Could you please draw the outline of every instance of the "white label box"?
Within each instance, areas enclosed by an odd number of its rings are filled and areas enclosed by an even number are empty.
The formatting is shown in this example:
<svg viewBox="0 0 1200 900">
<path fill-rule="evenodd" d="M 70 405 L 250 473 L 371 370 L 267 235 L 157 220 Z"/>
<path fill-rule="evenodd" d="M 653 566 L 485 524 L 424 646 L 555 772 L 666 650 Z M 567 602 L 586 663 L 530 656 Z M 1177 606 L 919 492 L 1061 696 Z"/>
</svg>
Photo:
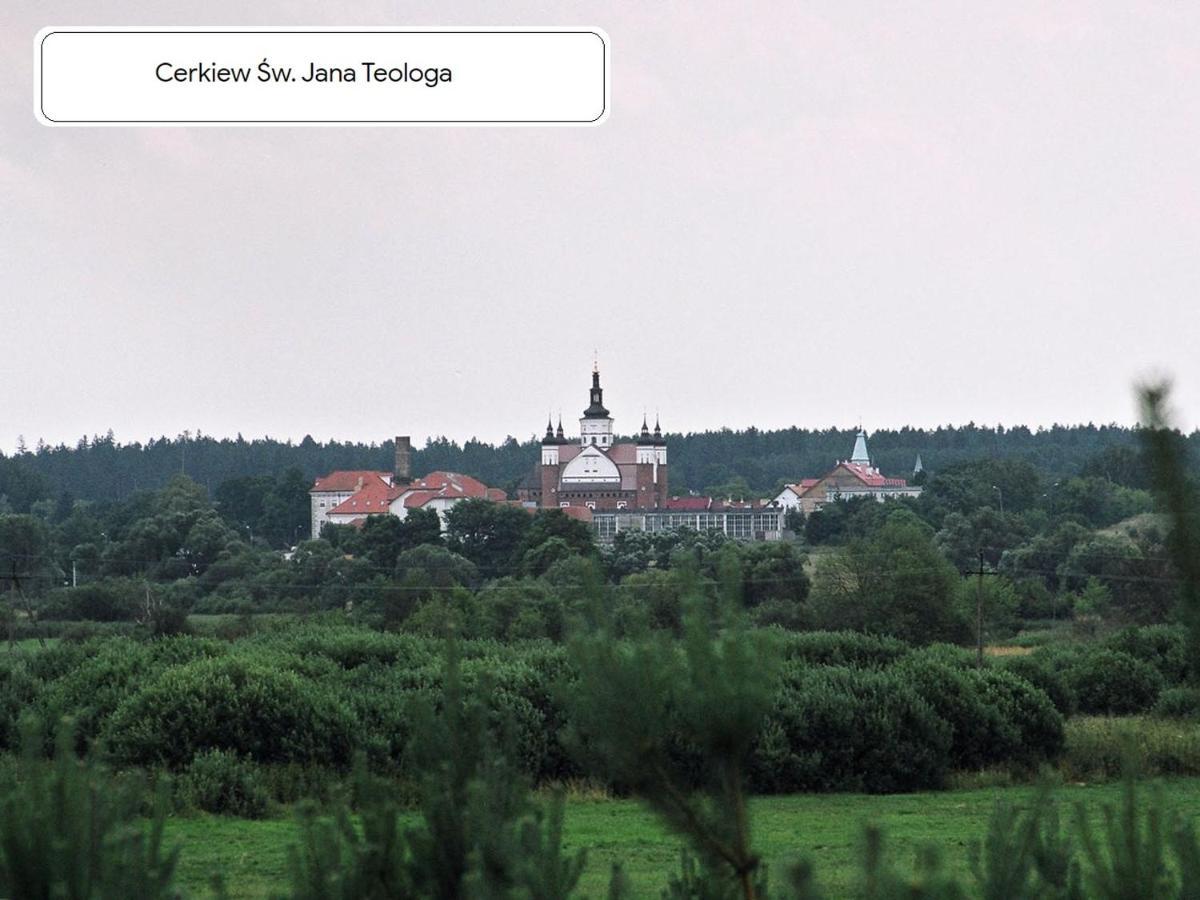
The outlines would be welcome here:
<svg viewBox="0 0 1200 900">
<path fill-rule="evenodd" d="M 609 48 L 607 36 L 599 29 L 201 28 L 105 28 L 47 27 L 35 39 L 35 113 L 44 124 L 54 126 L 247 125 L 595 125 L 606 119 L 609 106 Z"/>
</svg>

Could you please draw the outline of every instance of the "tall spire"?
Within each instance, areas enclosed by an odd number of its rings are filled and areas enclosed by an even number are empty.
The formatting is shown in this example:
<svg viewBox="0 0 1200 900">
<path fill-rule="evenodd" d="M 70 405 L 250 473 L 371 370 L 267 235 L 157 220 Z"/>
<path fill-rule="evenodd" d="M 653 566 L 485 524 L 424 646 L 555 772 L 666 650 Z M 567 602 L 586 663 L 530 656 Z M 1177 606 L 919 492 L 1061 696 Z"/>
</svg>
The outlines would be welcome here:
<svg viewBox="0 0 1200 900">
<path fill-rule="evenodd" d="M 598 367 L 598 362 L 594 361 L 590 394 L 590 404 L 584 412 L 584 418 L 608 418 L 609 412 L 603 405 L 603 393 L 600 383 L 600 377 Z"/>
<path fill-rule="evenodd" d="M 648 425 L 646 414 L 644 412 L 643 420 L 638 441 L 639 444 L 652 444 L 653 442 Z"/>
<path fill-rule="evenodd" d="M 553 441 L 554 435 L 551 415 L 548 413 L 547 427 L 543 443 Z"/>
<path fill-rule="evenodd" d="M 870 460 L 867 448 L 866 437 L 866 433 L 860 425 L 856 438 L 852 456 L 849 462 L 869 466 Z"/>
<path fill-rule="evenodd" d="M 662 435 L 660 423 L 658 414 L 656 411 L 656 420 L 654 430 L 654 435 L 655 439 L 661 443 L 662 439 Z"/>
<path fill-rule="evenodd" d="M 565 443 L 564 429 L 563 428 L 561 412 L 560 412 L 557 425 L 556 438 L 559 443 Z"/>
</svg>

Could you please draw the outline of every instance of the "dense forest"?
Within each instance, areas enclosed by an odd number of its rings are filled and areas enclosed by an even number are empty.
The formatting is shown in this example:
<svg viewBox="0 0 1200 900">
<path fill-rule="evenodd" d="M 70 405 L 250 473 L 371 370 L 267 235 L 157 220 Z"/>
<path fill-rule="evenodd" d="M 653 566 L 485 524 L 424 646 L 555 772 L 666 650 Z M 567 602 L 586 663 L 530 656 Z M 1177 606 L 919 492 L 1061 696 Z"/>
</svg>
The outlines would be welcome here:
<svg viewBox="0 0 1200 900">
<path fill-rule="evenodd" d="M 237 478 L 272 475 L 296 468 L 307 480 L 335 469 L 391 469 L 393 454 L 391 439 L 376 443 L 318 442 L 308 435 L 298 443 L 273 439 L 217 438 L 196 433 L 121 444 L 111 432 L 104 436 L 82 437 L 75 446 L 21 446 L 13 456 L 0 456 L 0 494 L 14 511 L 26 511 L 32 502 L 66 495 L 85 500 L 117 500 L 137 491 L 160 489 L 175 475 L 183 473 L 213 493 L 224 482 Z M 1138 440 L 1138 430 L 1114 425 L 1055 426 L 1047 429 L 968 426 L 882 430 L 870 434 L 870 449 L 877 465 L 888 475 L 909 476 L 919 453 L 925 468 L 932 472 L 971 460 L 1004 458 L 1030 463 L 1050 482 L 1100 466 L 1094 473 L 1134 487 L 1125 473 L 1111 466 L 1127 466 Z M 847 429 L 759 431 L 753 428 L 742 431 L 724 430 L 667 435 L 672 492 L 771 492 L 781 483 L 819 475 L 850 453 L 855 433 Z M 497 446 L 472 439 L 461 444 L 440 436 L 415 451 L 413 463 L 418 474 L 439 469 L 459 471 L 512 492 L 537 461 L 538 441 L 509 438 Z M 1188 437 L 1191 446 L 1200 446 L 1200 432 Z"/>
</svg>

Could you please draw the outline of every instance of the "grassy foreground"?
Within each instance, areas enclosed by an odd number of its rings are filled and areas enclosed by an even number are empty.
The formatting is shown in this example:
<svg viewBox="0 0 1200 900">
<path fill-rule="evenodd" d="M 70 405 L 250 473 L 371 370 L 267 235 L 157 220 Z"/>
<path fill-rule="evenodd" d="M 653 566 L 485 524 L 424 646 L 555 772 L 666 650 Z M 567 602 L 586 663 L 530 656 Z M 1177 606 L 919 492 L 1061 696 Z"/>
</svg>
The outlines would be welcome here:
<svg viewBox="0 0 1200 900">
<path fill-rule="evenodd" d="M 983 836 L 995 801 L 1002 798 L 1020 806 L 1035 793 L 1029 786 L 882 796 L 844 794 L 771 797 L 755 799 L 752 809 L 756 843 L 772 870 L 781 875 L 790 861 L 802 855 L 815 862 L 820 884 L 831 896 L 851 896 L 856 885 L 863 823 L 874 822 L 884 827 L 890 858 L 907 868 L 919 846 L 930 841 L 940 846 L 947 869 L 965 874 L 968 869 L 968 843 Z M 297 833 L 292 819 L 252 821 L 202 816 L 170 820 L 167 830 L 168 842 L 181 841 L 183 849 L 179 872 L 183 888 L 192 896 L 205 896 L 211 874 L 220 871 L 233 898 L 262 898 L 287 887 L 287 850 Z M 579 895 L 602 899 L 612 863 L 621 860 L 638 896 L 657 897 L 669 873 L 677 868 L 680 845 L 635 800 L 573 799 L 567 805 L 566 842 L 570 848 L 588 848 L 588 860 Z M 1064 785 L 1055 792 L 1060 804 L 1086 803 L 1092 820 L 1099 821 L 1102 804 L 1118 804 L 1120 784 Z M 1166 806 L 1190 813 L 1200 808 L 1200 778 L 1178 778 L 1162 782 Z M 1072 811 L 1064 811 L 1064 821 L 1072 821 Z"/>
</svg>

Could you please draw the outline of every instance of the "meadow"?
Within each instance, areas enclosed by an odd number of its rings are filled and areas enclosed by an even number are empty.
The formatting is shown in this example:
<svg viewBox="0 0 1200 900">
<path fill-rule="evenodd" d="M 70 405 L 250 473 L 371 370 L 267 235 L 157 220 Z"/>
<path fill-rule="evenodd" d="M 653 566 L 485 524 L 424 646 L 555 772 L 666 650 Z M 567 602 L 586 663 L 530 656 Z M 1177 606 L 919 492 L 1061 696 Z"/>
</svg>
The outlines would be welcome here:
<svg viewBox="0 0 1200 900">
<path fill-rule="evenodd" d="M 983 838 L 996 800 L 1003 800 L 1019 806 L 1029 804 L 1038 788 L 1025 786 L 886 795 L 843 794 L 827 795 L 802 794 L 755 798 L 750 804 L 756 843 L 772 872 L 781 874 L 800 857 L 806 857 L 816 865 L 818 883 L 830 897 L 852 896 L 860 879 L 864 823 L 881 825 L 891 856 L 903 870 L 910 868 L 919 848 L 930 843 L 940 848 L 946 870 L 970 883 L 969 844 Z M 290 817 L 253 821 L 206 815 L 172 818 L 167 825 L 167 841 L 181 844 L 180 884 L 192 896 L 205 897 L 213 874 L 219 871 L 231 898 L 264 898 L 288 889 L 288 848 L 297 838 L 297 827 Z M 665 882 L 664 874 L 677 869 L 682 843 L 636 800 L 581 795 L 568 798 L 564 841 L 569 849 L 587 849 L 587 864 L 578 890 L 581 897 L 605 897 L 612 864 L 620 861 L 637 897 L 657 897 Z M 1053 793 L 1069 821 L 1076 804 L 1083 804 L 1091 822 L 1098 823 L 1104 806 L 1119 804 L 1120 783 L 1060 784 Z M 1200 807 L 1200 777 L 1160 780 L 1165 808 L 1188 812 Z"/>
</svg>

